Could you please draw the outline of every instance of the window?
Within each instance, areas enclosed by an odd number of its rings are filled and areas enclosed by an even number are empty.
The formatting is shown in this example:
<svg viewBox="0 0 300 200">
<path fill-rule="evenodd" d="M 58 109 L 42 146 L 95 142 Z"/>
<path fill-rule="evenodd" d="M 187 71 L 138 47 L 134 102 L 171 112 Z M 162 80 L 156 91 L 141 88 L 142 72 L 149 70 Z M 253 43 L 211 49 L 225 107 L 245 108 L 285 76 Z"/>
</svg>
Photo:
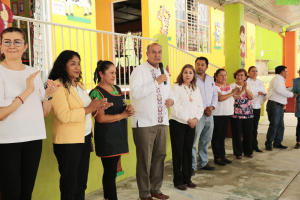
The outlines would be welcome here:
<svg viewBox="0 0 300 200">
<path fill-rule="evenodd" d="M 176 24 L 176 41 L 177 47 L 181 48 L 181 49 L 194 52 L 198 52 L 209 53 L 210 49 L 209 50 L 210 44 L 210 38 L 209 15 L 209 6 L 200 3 L 195 0 L 175 0 Z"/>
</svg>

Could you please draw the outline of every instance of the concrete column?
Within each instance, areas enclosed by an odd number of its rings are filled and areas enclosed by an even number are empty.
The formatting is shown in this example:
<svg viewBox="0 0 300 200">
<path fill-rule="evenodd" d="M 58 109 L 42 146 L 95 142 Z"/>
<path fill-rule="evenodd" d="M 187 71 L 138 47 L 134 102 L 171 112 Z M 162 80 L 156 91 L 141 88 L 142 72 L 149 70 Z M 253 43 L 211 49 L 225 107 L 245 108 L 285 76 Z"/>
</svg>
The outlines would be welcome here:
<svg viewBox="0 0 300 200">
<path fill-rule="evenodd" d="M 286 32 L 285 35 L 285 55 L 284 64 L 287 68 L 288 72 L 288 75 L 286 79 L 286 87 L 292 87 L 293 84 L 292 79 L 298 77 L 297 74 L 297 56 L 297 31 L 293 31 L 291 32 Z"/>
<path fill-rule="evenodd" d="M 225 48 L 226 46 L 225 53 L 225 68 L 227 72 L 227 82 L 230 83 L 235 82 L 234 77 L 233 79 L 233 74 L 237 69 L 241 68 L 245 68 L 246 44 L 246 32 L 244 22 L 244 5 L 239 3 L 234 4 L 225 5 Z"/>
</svg>

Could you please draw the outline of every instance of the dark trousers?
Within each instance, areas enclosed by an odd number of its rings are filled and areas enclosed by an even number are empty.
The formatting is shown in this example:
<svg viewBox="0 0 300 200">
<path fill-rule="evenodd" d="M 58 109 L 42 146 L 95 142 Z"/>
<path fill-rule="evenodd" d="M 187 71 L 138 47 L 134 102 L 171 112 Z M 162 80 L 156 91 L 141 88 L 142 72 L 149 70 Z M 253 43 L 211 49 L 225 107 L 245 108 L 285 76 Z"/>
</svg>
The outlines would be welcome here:
<svg viewBox="0 0 300 200">
<path fill-rule="evenodd" d="M 170 127 L 169 125 L 170 131 L 170 136 L 172 149 L 173 169 L 173 176 L 174 174 L 173 182 L 175 187 L 181 185 L 187 184 L 191 182 L 192 166 L 192 150 L 195 134 L 195 128 L 193 128 L 193 129 L 186 124 L 184 124 L 180 123 L 175 120 L 170 120 Z"/>
<path fill-rule="evenodd" d="M 61 200 L 85 200 L 85 191 L 87 187 L 88 174 L 89 166 L 90 155 L 91 145 L 91 134 L 87 135 L 89 136 L 85 136 L 85 143 L 67 144 L 53 144 L 54 149 L 54 153 L 57 159 L 59 167 L 59 171 L 61 175 L 60 182 Z"/>
<path fill-rule="evenodd" d="M 212 148 L 214 155 L 214 159 L 217 159 L 224 158 L 226 153 L 225 152 L 225 138 L 227 134 L 228 130 L 230 116 L 214 116 L 214 124 L 215 124 L 213 132 L 212 140 L 211 142 Z"/>
<path fill-rule="evenodd" d="M 254 114 L 253 123 L 253 142 L 252 147 L 253 145 L 253 149 L 258 148 L 258 144 L 257 137 L 258 132 L 257 129 L 258 131 L 258 126 L 260 118 L 261 109 L 253 109 L 253 116 Z"/>
<path fill-rule="evenodd" d="M 279 145 L 282 143 L 284 132 L 285 127 L 284 126 L 284 112 L 283 105 L 280 104 L 276 102 L 269 100 L 267 104 L 267 111 L 269 122 L 269 126 L 266 139 L 265 145 L 272 145 L 272 144 L 274 140 L 274 146 Z"/>
<path fill-rule="evenodd" d="M 253 129 L 253 118 L 244 119 L 232 118 L 230 120 L 231 124 L 232 136 L 233 152 L 235 156 L 242 156 L 242 155 L 244 151 L 244 155 L 252 155 L 253 153 L 252 141 Z M 243 134 L 243 142 L 241 138 Z"/>
<path fill-rule="evenodd" d="M 0 144 L 0 182 L 1 200 L 31 200 L 39 164 L 42 150 L 42 140 L 37 140 L 33 141 L 17 143 L 4 144 Z"/>
<path fill-rule="evenodd" d="M 297 121 L 296 134 L 296 141 L 299 142 L 300 142 L 300 118 L 297 118 L 298 122 Z"/>
<path fill-rule="evenodd" d="M 116 180 L 117 170 L 117 165 L 120 158 L 120 156 L 116 156 L 112 157 L 106 158 L 101 158 L 104 170 L 103 178 L 102 181 L 103 185 L 104 197 L 106 199 L 113 200 L 117 200 Z"/>
</svg>

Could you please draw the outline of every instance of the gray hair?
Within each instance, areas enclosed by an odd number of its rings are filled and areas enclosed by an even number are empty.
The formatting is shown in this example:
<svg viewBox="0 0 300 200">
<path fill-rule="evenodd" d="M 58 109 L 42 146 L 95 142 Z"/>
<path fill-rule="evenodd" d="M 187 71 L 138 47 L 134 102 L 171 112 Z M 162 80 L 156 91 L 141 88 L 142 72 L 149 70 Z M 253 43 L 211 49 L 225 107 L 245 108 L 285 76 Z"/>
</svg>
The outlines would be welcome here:
<svg viewBox="0 0 300 200">
<path fill-rule="evenodd" d="M 150 47 L 153 45 L 159 45 L 162 49 L 162 46 L 160 44 L 156 43 L 152 43 L 151 45 L 150 43 L 147 47 L 147 53 L 149 53 Z"/>
</svg>

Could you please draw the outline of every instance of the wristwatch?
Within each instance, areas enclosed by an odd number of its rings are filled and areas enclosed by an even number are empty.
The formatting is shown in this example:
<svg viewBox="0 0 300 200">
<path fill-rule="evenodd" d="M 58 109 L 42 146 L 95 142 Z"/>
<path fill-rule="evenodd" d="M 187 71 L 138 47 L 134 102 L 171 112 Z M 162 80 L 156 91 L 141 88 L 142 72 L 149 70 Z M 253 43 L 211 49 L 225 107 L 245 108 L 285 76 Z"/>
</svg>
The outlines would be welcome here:
<svg viewBox="0 0 300 200">
<path fill-rule="evenodd" d="M 43 97 L 48 101 L 49 101 L 54 97 L 52 96 L 48 97 Z"/>
</svg>

